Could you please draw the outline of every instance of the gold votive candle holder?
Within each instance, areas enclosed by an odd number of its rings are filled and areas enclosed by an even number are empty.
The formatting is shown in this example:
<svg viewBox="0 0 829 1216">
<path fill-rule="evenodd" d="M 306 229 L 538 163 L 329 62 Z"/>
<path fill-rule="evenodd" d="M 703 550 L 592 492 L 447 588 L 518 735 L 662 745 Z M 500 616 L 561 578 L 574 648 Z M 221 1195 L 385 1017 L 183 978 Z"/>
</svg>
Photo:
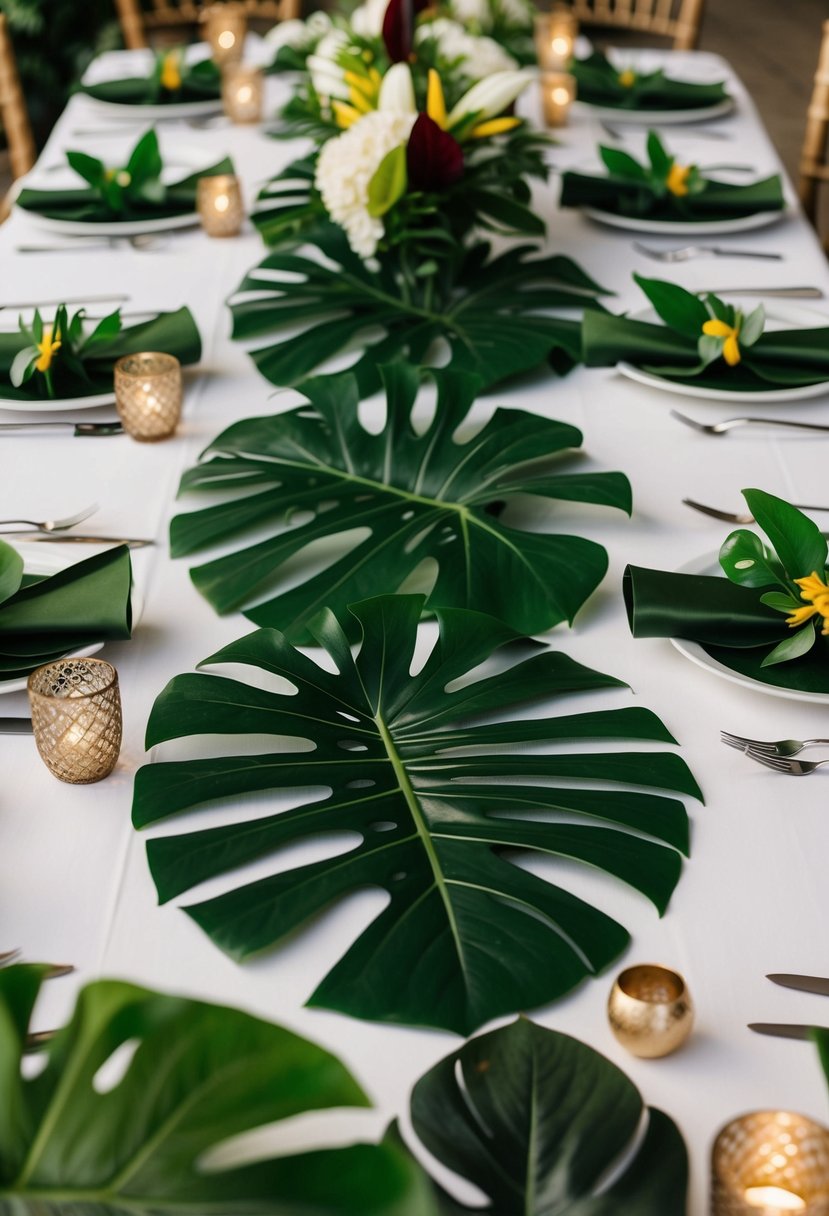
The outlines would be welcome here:
<svg viewBox="0 0 829 1216">
<path fill-rule="evenodd" d="M 50 771 L 62 781 L 74 784 L 94 783 L 108 776 L 116 765 L 120 751 L 122 735 L 122 714 L 117 672 L 111 664 L 95 658 L 67 658 L 38 667 L 27 679 L 34 737 L 39 754 Z"/>
<path fill-rule="evenodd" d="M 229 237 L 238 235 L 241 230 L 244 219 L 244 209 L 239 180 L 236 176 L 227 174 L 199 178 L 197 186 L 197 209 L 203 229 L 211 237 Z"/>
<path fill-rule="evenodd" d="M 571 107 L 576 97 L 576 78 L 567 72 L 543 71 L 540 77 L 540 85 L 544 122 L 549 127 L 562 127 L 568 123 Z"/>
<path fill-rule="evenodd" d="M 785 1111 L 767 1110 L 749 1113 L 730 1122 L 718 1134 L 712 1150 L 711 1216 L 781 1216 L 785 1213 L 799 1212 L 804 1216 L 829 1216 L 829 1130 L 805 1116 Z"/>
<path fill-rule="evenodd" d="M 534 20 L 534 40 L 538 64 L 543 69 L 565 68 L 573 58 L 578 29 L 578 21 L 571 9 L 561 6 L 556 6 L 550 11 L 536 14 Z"/>
<path fill-rule="evenodd" d="M 630 1053 L 643 1058 L 659 1058 L 677 1050 L 686 1040 L 692 1029 L 694 1017 L 693 1005 L 683 977 L 677 972 L 656 964 L 641 964 L 626 969 L 619 975 L 612 988 L 608 1003 L 608 1018 L 613 1035 Z"/>
<path fill-rule="evenodd" d="M 247 15 L 243 6 L 236 3 L 216 3 L 208 6 L 203 12 L 201 18 L 204 25 L 204 36 L 211 48 L 213 61 L 219 66 L 239 61 L 242 57 L 247 29 Z"/>
<path fill-rule="evenodd" d="M 180 361 L 173 355 L 160 352 L 142 352 L 124 356 L 117 361 L 114 368 L 114 386 L 117 411 L 125 429 L 134 439 L 143 442 L 153 442 L 169 438 L 175 431 L 181 416 L 183 391 Z"/>
<path fill-rule="evenodd" d="M 250 124 L 259 122 L 262 117 L 264 97 L 264 75 L 260 68 L 232 62 L 223 69 L 222 78 L 222 100 L 224 113 L 234 124 Z"/>
</svg>

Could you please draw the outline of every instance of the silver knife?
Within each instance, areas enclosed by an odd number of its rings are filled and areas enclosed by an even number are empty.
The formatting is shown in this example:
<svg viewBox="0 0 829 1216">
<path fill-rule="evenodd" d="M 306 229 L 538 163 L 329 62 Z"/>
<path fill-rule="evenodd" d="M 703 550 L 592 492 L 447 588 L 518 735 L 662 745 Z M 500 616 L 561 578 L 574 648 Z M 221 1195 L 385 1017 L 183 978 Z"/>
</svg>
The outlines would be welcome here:
<svg viewBox="0 0 829 1216">
<path fill-rule="evenodd" d="M 14 716 L 10 717 L 0 717 L 0 734 L 28 734 L 32 733 L 32 723 L 30 718 L 19 716 Z M 4 956 L 0 954 L 0 965 Z"/>
<path fill-rule="evenodd" d="M 11 533 L 6 531 L 3 535 L 14 535 L 27 543 L 34 542 L 61 543 L 82 543 L 124 545 L 132 549 L 154 545 L 155 541 L 151 539 L 139 538 L 123 538 L 104 536 L 46 533 L 48 534 L 31 534 L 24 532 Z"/>
<path fill-rule="evenodd" d="M 775 973 L 766 975 L 767 980 L 784 987 L 818 995 L 829 996 L 829 978 L 781 973 Z"/>
<path fill-rule="evenodd" d="M 796 299 L 822 299 L 826 296 L 823 290 L 815 286 L 771 287 L 757 287 L 748 288 L 744 286 L 732 288 L 699 289 L 695 294 L 700 295 L 712 294 L 719 295 L 741 295 L 773 298 Z"/>
<path fill-rule="evenodd" d="M 70 430 L 74 436 L 89 436 L 93 437 L 114 435 L 123 433 L 123 426 L 120 421 L 102 422 L 84 422 L 57 420 L 53 421 L 36 421 L 13 423 L 0 423 L 0 431 L 23 431 L 48 429 L 55 430 Z"/>
<path fill-rule="evenodd" d="M 810 1025 L 798 1024 L 752 1023 L 747 1027 L 756 1033 L 776 1037 L 798 1040 L 809 1040 L 811 1036 L 811 1031 L 815 1028 Z"/>
</svg>

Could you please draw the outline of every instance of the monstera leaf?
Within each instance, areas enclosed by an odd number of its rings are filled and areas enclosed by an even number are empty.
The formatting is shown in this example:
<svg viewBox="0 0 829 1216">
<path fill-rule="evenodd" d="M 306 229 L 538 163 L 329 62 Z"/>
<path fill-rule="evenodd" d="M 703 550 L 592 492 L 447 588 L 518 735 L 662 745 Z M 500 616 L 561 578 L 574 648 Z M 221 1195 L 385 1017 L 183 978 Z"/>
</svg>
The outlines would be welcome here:
<svg viewBox="0 0 829 1216">
<path fill-rule="evenodd" d="M 277 631 L 260 630 L 224 648 L 206 663 L 247 665 L 288 681 L 290 692 L 272 691 L 209 673 L 176 676 L 155 703 L 148 726 L 147 746 L 190 735 L 285 735 L 279 750 L 150 764 L 136 774 L 133 820 L 137 828 L 216 799 L 234 800 L 233 822 L 185 834 L 159 836 L 148 842 L 148 859 L 161 901 L 320 833 L 357 833 L 357 844 L 336 856 L 248 882 L 185 909 L 219 947 L 238 959 L 271 947 L 353 891 L 371 886 L 389 892 L 389 903 L 318 986 L 309 1003 L 360 1017 L 470 1031 L 492 1017 L 550 1001 L 609 964 L 627 945 L 628 933 L 605 914 L 511 862 L 508 851 L 523 850 L 585 863 L 626 881 L 664 910 L 680 874 L 680 851 L 687 851 L 687 817 L 681 801 L 622 787 L 659 787 L 698 796 L 698 788 L 682 759 L 667 751 L 549 752 L 550 742 L 593 739 L 673 741 L 655 715 L 636 707 L 514 722 L 500 716 L 527 702 L 619 686 L 620 681 L 581 666 L 560 653 L 547 652 L 459 687 L 453 687 L 516 635 L 508 626 L 482 614 L 458 609 L 438 609 L 439 638 L 418 674 L 411 674 L 423 596 L 385 596 L 351 607 L 363 640 L 354 658 L 345 629 L 328 609 L 310 627 L 337 667 L 333 674 L 300 653 Z M 241 795 L 265 790 L 300 792 L 295 808 L 245 820 L 239 816 Z"/>
<path fill-rule="evenodd" d="M 601 1181 L 636 1144 L 645 1108 L 638 1090 L 616 1066 L 580 1041 L 522 1019 L 470 1041 L 423 1076 L 414 1088 L 411 1106 L 412 1125 L 425 1146 L 445 1166 L 482 1190 L 489 1201 L 486 1206 L 465 1207 L 442 1193 L 447 1216 L 473 1212 L 489 1216 L 685 1216 L 688 1166 L 685 1146 L 676 1125 L 661 1111 L 647 1107 L 645 1132 L 620 1176 L 606 1189 Z"/>
<path fill-rule="evenodd" d="M 221 1216 L 245 1212 L 265 1216 L 422 1216 L 432 1210 L 428 1187 L 411 1159 L 392 1146 L 359 1145 L 277 1158 L 243 1166 L 219 1168 L 203 1161 L 207 1152 L 232 1136 L 309 1111 L 368 1104 L 364 1094 L 334 1056 L 294 1034 L 236 1010 L 151 992 L 124 982 L 102 980 L 82 990 L 72 1020 L 50 1043 L 44 1070 L 29 1080 L 20 1071 L 31 1012 L 48 967 L 14 966 L 0 971 L 0 1216 L 177 1216 L 184 1212 Z"/>
<path fill-rule="evenodd" d="M 569 370 L 581 357 L 580 325 L 575 320 L 547 315 L 550 310 L 600 308 L 597 297 L 606 293 L 570 259 L 562 256 L 534 257 L 532 246 L 518 246 L 492 258 L 489 244 L 481 242 L 460 253 L 441 276 L 440 299 L 431 302 L 406 300 L 394 270 L 388 266 L 373 271 L 350 249 L 342 231 L 332 225 L 314 232 L 313 241 L 326 260 L 297 253 L 272 253 L 244 279 L 232 304 L 234 338 L 244 341 L 272 335 L 272 342 L 252 348 L 254 363 L 265 378 L 278 386 L 295 385 L 335 354 L 358 343 L 361 352 L 352 367 L 363 398 L 380 387 L 378 366 L 402 356 L 417 364 L 428 363 L 436 340 L 445 339 L 450 349 L 450 367 L 478 374 L 486 387 L 545 364 L 549 358 L 559 371 Z"/>
<path fill-rule="evenodd" d="M 307 641 L 307 621 L 326 605 L 345 621 L 345 606 L 363 597 L 398 589 L 427 558 L 438 564 L 438 574 L 429 602 L 456 608 L 485 604 L 488 611 L 524 633 L 541 632 L 574 615 L 605 574 L 608 556 L 599 544 L 579 537 L 517 530 L 502 523 L 492 511 L 517 493 L 630 508 L 630 485 L 621 473 L 563 473 L 550 469 L 550 458 L 581 444 L 581 434 L 573 427 L 516 410 L 501 410 L 467 443 L 454 439 L 472 404 L 479 381 L 464 373 L 435 372 L 439 395 L 434 418 L 423 434 L 417 434 L 411 420 L 420 378 L 413 366 L 398 363 L 383 369 L 388 401 L 386 424 L 379 434 L 368 433 L 359 420 L 359 392 L 354 376 L 319 377 L 302 385 L 313 411 L 304 406 L 284 414 L 248 420 L 231 426 L 206 451 L 211 458 L 183 476 L 182 491 L 229 491 L 227 502 L 174 518 L 170 535 L 175 556 L 227 540 L 252 528 L 274 530 L 277 534 L 195 568 L 194 584 L 220 613 L 248 607 L 247 616 L 258 624 L 280 628 L 291 641 Z M 334 537 L 337 547 L 325 569 L 296 583 L 297 568 L 314 542 Z M 310 510 L 311 518 L 286 529 L 285 522 Z M 367 529 L 368 536 L 355 544 L 353 529 Z M 312 548 L 313 570 L 320 563 Z M 288 577 L 295 585 L 282 591 Z"/>
</svg>

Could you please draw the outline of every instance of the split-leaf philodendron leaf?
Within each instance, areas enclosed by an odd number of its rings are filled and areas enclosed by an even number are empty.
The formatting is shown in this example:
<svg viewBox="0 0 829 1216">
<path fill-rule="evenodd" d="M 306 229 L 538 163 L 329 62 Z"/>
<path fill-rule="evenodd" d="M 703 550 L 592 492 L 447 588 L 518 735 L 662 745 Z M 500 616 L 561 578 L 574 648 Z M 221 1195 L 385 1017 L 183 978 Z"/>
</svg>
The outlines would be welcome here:
<svg viewBox="0 0 829 1216">
<path fill-rule="evenodd" d="M 455 437 L 474 401 L 479 381 L 466 373 L 436 372 L 437 406 L 429 427 L 419 435 L 411 423 L 420 377 L 413 366 L 400 363 L 383 368 L 388 404 L 386 423 L 378 435 L 368 432 L 359 419 L 359 393 L 354 376 L 318 377 L 302 387 L 312 406 L 234 424 L 208 447 L 205 461 L 184 475 L 182 491 L 227 491 L 225 502 L 173 519 L 171 533 L 172 553 L 178 557 L 254 530 L 276 533 L 193 569 L 193 582 L 219 613 L 242 609 L 256 624 L 278 628 L 293 642 L 307 641 L 308 621 L 327 606 L 344 621 L 348 603 L 397 589 L 429 560 L 438 567 L 428 606 L 473 607 L 480 605 L 522 633 L 539 633 L 572 618 L 606 573 L 607 555 L 601 544 L 576 536 L 518 529 L 503 523 L 491 509 L 522 493 L 548 499 L 598 503 L 630 511 L 630 485 L 621 473 L 559 471 L 559 462 L 581 443 L 581 433 L 572 426 L 519 411 L 500 409 L 472 438 L 460 443 Z M 314 543 L 333 540 L 335 544 L 322 571 Z"/>
<path fill-rule="evenodd" d="M 149 840 L 148 861 L 162 902 L 220 875 L 233 875 L 228 891 L 185 908 L 219 947 L 238 959 L 271 948 L 354 891 L 377 887 L 389 893 L 389 903 L 316 988 L 309 1003 L 363 1018 L 444 1027 L 465 1034 L 493 1017 L 547 1003 L 614 961 L 630 940 L 624 927 L 563 889 L 512 863 L 516 851 L 586 863 L 629 883 L 664 911 L 679 876 L 689 834 L 685 808 L 679 800 L 641 791 L 647 786 L 699 796 L 698 787 L 681 757 L 663 750 L 568 753 L 548 745 L 568 740 L 673 741 L 660 720 L 640 707 L 511 721 L 508 712 L 526 704 L 619 685 L 620 681 L 579 665 L 561 653 L 544 652 L 501 671 L 452 688 L 518 635 L 488 615 L 457 609 L 438 609 L 439 637 L 420 671 L 411 675 L 423 596 L 382 596 L 351 607 L 362 640 L 355 658 L 341 622 L 327 609 L 310 627 L 337 667 L 334 675 L 298 651 L 277 631 L 260 630 L 224 648 L 205 663 L 245 665 L 288 680 L 291 692 L 270 691 L 214 674 L 184 674 L 171 681 L 154 705 L 147 731 L 147 746 L 192 735 L 282 735 L 280 750 L 155 763 L 138 770 L 132 819 L 138 828 L 217 799 L 236 800 L 232 823 Z M 358 843 L 337 855 L 249 882 L 239 878 L 238 868 L 323 833 L 356 833 Z M 287 791 L 295 806 L 244 820 L 238 798 L 257 791 Z"/>
<path fill-rule="evenodd" d="M 357 1144 L 233 1166 L 205 1166 L 205 1154 L 230 1138 L 309 1111 L 368 1105 L 366 1097 L 341 1063 L 328 1052 L 290 1032 L 236 1010 L 156 993 L 116 980 L 98 980 L 81 991 L 73 1017 L 48 1046 L 45 1068 L 30 1079 L 20 1071 L 32 1011 L 47 967 L 15 966 L 0 970 L 0 1216 L 241 1216 L 422 1216 L 432 1210 L 427 1185 L 413 1161 L 391 1145 Z"/>
<path fill-rule="evenodd" d="M 424 1075 L 413 1089 L 411 1108 L 412 1126 L 426 1148 L 446 1167 L 481 1190 L 489 1202 L 466 1207 L 443 1192 L 439 1195 L 446 1216 L 474 1213 L 493 1216 L 685 1216 L 688 1164 L 685 1146 L 676 1125 L 662 1111 L 645 1107 L 637 1089 L 616 1066 L 580 1041 L 523 1019 L 471 1040 Z M 608 1186 L 602 1186 L 603 1179 L 637 1145 L 621 1174 Z M 637 1144 L 643 1113 L 647 1118 L 643 1135 Z"/>
</svg>

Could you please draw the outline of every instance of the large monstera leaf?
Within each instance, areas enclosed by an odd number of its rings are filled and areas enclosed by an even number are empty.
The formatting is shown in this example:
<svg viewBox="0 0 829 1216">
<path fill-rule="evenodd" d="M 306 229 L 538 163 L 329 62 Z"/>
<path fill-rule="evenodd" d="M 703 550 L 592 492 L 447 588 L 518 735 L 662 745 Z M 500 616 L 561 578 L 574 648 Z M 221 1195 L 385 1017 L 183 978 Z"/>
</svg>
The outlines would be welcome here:
<svg viewBox="0 0 829 1216">
<path fill-rule="evenodd" d="M 606 573 L 608 555 L 600 544 L 575 536 L 525 531 L 505 525 L 496 514 L 516 494 L 603 504 L 630 511 L 630 486 L 622 473 L 559 472 L 562 454 L 579 446 L 582 434 L 573 427 L 515 410 L 499 410 L 473 438 L 461 443 L 454 438 L 474 400 L 479 381 L 466 373 L 436 372 L 438 404 L 429 428 L 417 435 L 411 421 L 420 379 L 413 366 L 400 363 L 383 368 L 388 401 L 386 424 L 379 434 L 370 434 L 359 421 L 359 388 L 350 374 L 307 381 L 302 389 L 313 406 L 233 424 L 207 450 L 208 459 L 184 475 L 181 491 L 226 491 L 222 504 L 174 518 L 171 529 L 172 552 L 177 557 L 256 529 L 257 541 L 193 569 L 193 582 L 221 614 L 242 608 L 256 624 L 279 628 L 291 641 L 307 641 L 307 623 L 325 605 L 344 620 L 348 603 L 399 588 L 429 558 L 439 570 L 428 603 L 460 608 L 480 605 L 524 634 L 540 632 L 572 618 Z M 334 538 L 335 548 L 321 572 L 315 543 Z M 367 529 L 366 539 L 354 541 L 355 529 Z M 263 527 L 276 534 L 261 540 Z"/>
<path fill-rule="evenodd" d="M 472 1212 L 487 1216 L 685 1216 L 688 1166 L 685 1146 L 676 1125 L 659 1110 L 647 1107 L 645 1132 L 619 1177 L 607 1188 L 601 1181 L 635 1145 L 645 1108 L 638 1090 L 616 1066 L 580 1041 L 522 1019 L 470 1041 L 423 1076 L 414 1087 L 411 1106 L 412 1125 L 423 1143 L 441 1163 L 485 1193 L 488 1204 L 465 1207 L 442 1192 L 442 1210 L 449 1216 Z"/>
<path fill-rule="evenodd" d="M 0 1216 L 214 1216 L 364 1216 L 420 1216 L 431 1211 L 429 1190 L 413 1161 L 395 1147 L 362 1144 L 271 1159 L 244 1166 L 205 1169 L 204 1155 L 230 1137 L 307 1111 L 368 1105 L 365 1096 L 337 1058 L 302 1038 L 236 1010 L 159 994 L 120 981 L 97 981 L 81 991 L 72 1020 L 50 1043 L 44 1069 L 32 1079 L 23 1078 L 20 1067 L 32 1010 L 47 968 L 15 965 L 0 972 Z"/>
<path fill-rule="evenodd" d="M 440 299 L 429 304 L 405 300 L 392 268 L 371 269 L 350 249 L 341 228 L 314 231 L 314 244 L 327 260 L 294 252 L 273 252 L 244 278 L 231 304 L 234 338 L 240 340 L 273 339 L 250 350 L 255 363 L 264 378 L 281 387 L 297 384 L 335 354 L 351 347 L 362 351 L 352 368 L 363 398 L 380 388 L 378 366 L 402 356 L 417 364 L 430 364 L 436 339 L 444 339 L 450 347 L 450 367 L 478 374 L 485 388 L 551 361 L 557 371 L 568 371 L 581 357 L 581 326 L 576 320 L 549 315 L 551 311 L 601 307 L 597 297 L 607 293 L 570 259 L 559 255 L 534 258 L 535 247 L 521 245 L 492 258 L 489 244 L 481 242 L 465 252 L 443 274 Z"/>
<path fill-rule="evenodd" d="M 157 699 L 147 728 L 147 746 L 190 735 L 283 735 L 279 751 L 149 764 L 136 775 L 133 821 L 140 828 L 182 810 L 256 791 L 290 791 L 298 806 L 244 821 L 235 807 L 233 823 L 149 840 L 147 857 L 162 902 L 214 877 L 235 872 L 243 865 L 323 833 L 356 832 L 360 841 L 346 852 L 235 887 L 185 909 L 220 948 L 240 959 L 273 946 L 353 891 L 373 886 L 389 892 L 389 903 L 317 987 L 309 1002 L 359 1017 L 469 1031 L 495 1016 L 548 1002 L 612 962 L 629 942 L 622 926 L 561 888 L 512 863 L 516 850 L 583 862 L 631 884 L 663 911 L 677 882 L 689 834 L 683 803 L 630 787 L 655 787 L 700 796 L 682 758 L 665 751 L 566 752 L 525 750 L 529 744 L 593 739 L 672 741 L 659 719 L 638 707 L 511 721 L 502 716 L 524 703 L 617 686 L 620 682 L 550 651 L 451 689 L 517 634 L 504 624 L 477 612 L 438 609 L 439 637 L 419 673 L 411 675 L 423 598 L 387 595 L 351 607 L 362 639 L 355 658 L 339 620 L 328 610 L 310 628 L 337 667 L 332 674 L 298 651 L 277 631 L 260 630 L 226 647 L 205 663 L 248 665 L 288 680 L 291 692 L 270 691 L 210 673 L 177 676 Z M 300 791 L 326 788 L 318 801 Z"/>
</svg>

